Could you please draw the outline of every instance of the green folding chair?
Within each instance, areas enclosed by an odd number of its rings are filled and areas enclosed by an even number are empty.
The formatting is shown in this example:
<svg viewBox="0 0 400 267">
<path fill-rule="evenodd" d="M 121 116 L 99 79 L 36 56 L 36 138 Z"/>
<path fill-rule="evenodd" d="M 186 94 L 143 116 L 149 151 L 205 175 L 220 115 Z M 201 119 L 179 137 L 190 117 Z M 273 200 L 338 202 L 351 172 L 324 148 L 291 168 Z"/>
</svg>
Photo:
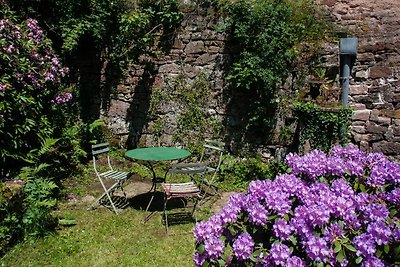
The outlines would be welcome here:
<svg viewBox="0 0 400 267">
<path fill-rule="evenodd" d="M 206 139 L 203 145 L 203 149 L 199 161 L 196 163 L 206 164 L 206 168 L 205 168 L 204 172 L 198 172 L 201 176 L 198 182 L 201 190 L 202 190 L 202 198 L 206 197 L 207 195 L 212 196 L 217 193 L 217 188 L 216 181 L 222 162 L 225 149 L 225 143 L 220 141 L 214 140 Z M 195 168 L 188 168 L 193 170 Z"/>
<path fill-rule="evenodd" d="M 126 206 L 127 202 L 126 194 L 123 188 L 124 184 L 130 176 L 129 172 L 116 171 L 112 166 L 108 151 L 110 151 L 109 143 L 102 143 L 100 144 L 92 145 L 92 149 L 93 163 L 94 170 L 100 182 L 104 192 L 100 197 L 98 197 L 92 205 L 92 208 L 96 208 L 101 205 L 112 208 L 115 213 L 118 214 L 117 206 L 122 208 Z M 116 202 L 118 198 L 113 194 L 119 189 L 123 193 L 124 199 L 121 206 L 121 201 Z M 104 159 L 106 159 L 106 163 L 102 166 L 98 163 L 101 156 L 104 156 Z M 111 186 L 106 186 L 105 179 L 113 180 Z"/>
<path fill-rule="evenodd" d="M 163 214 L 164 214 L 166 230 L 168 231 L 168 215 L 167 204 L 169 200 L 175 199 L 179 199 L 183 200 L 192 199 L 193 201 L 193 207 L 190 213 L 192 219 L 198 202 L 201 197 L 201 192 L 199 186 L 192 180 L 192 175 L 197 174 L 201 174 L 206 172 L 207 166 L 205 163 L 178 163 L 172 165 L 168 172 L 166 176 L 176 174 L 186 178 L 190 177 L 190 181 L 179 182 L 167 183 L 166 182 L 161 184 L 164 194 L 164 205 Z M 186 209 L 187 207 L 186 202 L 183 202 Z"/>
</svg>

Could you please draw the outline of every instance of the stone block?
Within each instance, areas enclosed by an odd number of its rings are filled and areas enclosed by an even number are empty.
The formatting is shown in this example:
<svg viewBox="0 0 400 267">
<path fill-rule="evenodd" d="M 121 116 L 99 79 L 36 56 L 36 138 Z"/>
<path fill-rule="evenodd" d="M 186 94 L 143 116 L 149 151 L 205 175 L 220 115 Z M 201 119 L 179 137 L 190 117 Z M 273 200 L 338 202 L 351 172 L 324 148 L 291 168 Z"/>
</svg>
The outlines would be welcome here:
<svg viewBox="0 0 400 267">
<path fill-rule="evenodd" d="M 369 120 L 369 118 L 371 111 L 367 109 L 363 110 L 358 110 L 354 111 L 352 116 L 352 120 L 358 120 L 365 121 Z"/>
<path fill-rule="evenodd" d="M 359 146 L 360 150 L 361 150 L 368 153 L 370 152 L 370 147 L 369 143 L 365 141 L 361 141 L 360 143 L 359 141 Z"/>
<path fill-rule="evenodd" d="M 363 70 L 359 70 L 361 71 L 357 71 L 355 74 L 355 77 L 361 79 L 367 79 L 369 77 L 368 72 L 369 71 Z"/>
<path fill-rule="evenodd" d="M 360 85 L 351 85 L 349 89 L 350 89 L 350 95 L 364 95 L 368 93 L 368 86 L 364 84 Z"/>
<path fill-rule="evenodd" d="M 361 103 L 350 103 L 350 107 L 355 110 L 362 110 L 366 109 L 366 105 Z"/>
<path fill-rule="evenodd" d="M 375 60 L 375 57 L 373 53 L 359 53 L 357 56 L 357 61 L 362 62 L 371 62 Z"/>
<path fill-rule="evenodd" d="M 217 56 L 216 54 L 211 55 L 207 53 L 202 55 L 197 58 L 196 63 L 198 63 L 200 65 L 204 65 L 211 62 L 216 61 L 214 60 L 218 57 Z"/>
<path fill-rule="evenodd" d="M 384 66 L 374 66 L 369 69 L 369 77 L 374 79 L 379 78 L 387 78 L 392 76 L 393 75 L 392 70 L 390 67 Z"/>
<path fill-rule="evenodd" d="M 377 125 L 376 123 L 372 122 L 367 122 L 366 126 L 366 130 L 368 133 L 377 134 L 383 134 L 387 132 L 388 128 L 388 127 Z"/>
<path fill-rule="evenodd" d="M 189 42 L 186 46 L 185 51 L 186 54 L 194 54 L 203 53 L 205 52 L 205 48 L 204 43 L 203 41 L 191 41 L 193 42 Z"/>
<path fill-rule="evenodd" d="M 396 155 L 400 154 L 400 143 L 396 142 L 381 141 L 379 142 L 373 143 L 372 146 L 374 152 L 380 152 L 386 155 Z"/>
<path fill-rule="evenodd" d="M 353 139 L 357 142 L 366 141 L 364 142 L 379 141 L 384 139 L 382 134 L 359 134 L 353 133 Z"/>
<path fill-rule="evenodd" d="M 180 69 L 178 64 L 173 63 L 171 64 L 167 64 L 160 66 L 159 71 L 159 73 L 169 73 L 167 74 L 174 73 L 179 73 Z"/>
<path fill-rule="evenodd" d="M 380 110 L 380 114 L 382 117 L 386 117 L 394 119 L 400 119 L 400 110 Z"/>
<path fill-rule="evenodd" d="M 366 132 L 365 127 L 363 126 L 351 126 L 351 132 L 354 132 L 356 134 L 365 134 Z"/>
</svg>

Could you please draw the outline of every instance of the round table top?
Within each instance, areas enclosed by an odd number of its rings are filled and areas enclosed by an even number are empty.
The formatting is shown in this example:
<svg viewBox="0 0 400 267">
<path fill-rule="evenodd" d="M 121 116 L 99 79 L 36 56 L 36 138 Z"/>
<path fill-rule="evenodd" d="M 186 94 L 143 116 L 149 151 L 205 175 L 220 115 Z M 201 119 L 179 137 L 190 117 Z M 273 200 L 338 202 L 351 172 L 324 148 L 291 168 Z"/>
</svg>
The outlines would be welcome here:
<svg viewBox="0 0 400 267">
<path fill-rule="evenodd" d="M 134 159 L 138 160 L 153 161 L 174 160 L 184 158 L 192 154 L 191 153 L 191 152 L 187 150 L 179 148 L 171 147 L 148 147 L 144 148 L 140 148 L 129 150 L 125 153 L 125 156 Z"/>
</svg>

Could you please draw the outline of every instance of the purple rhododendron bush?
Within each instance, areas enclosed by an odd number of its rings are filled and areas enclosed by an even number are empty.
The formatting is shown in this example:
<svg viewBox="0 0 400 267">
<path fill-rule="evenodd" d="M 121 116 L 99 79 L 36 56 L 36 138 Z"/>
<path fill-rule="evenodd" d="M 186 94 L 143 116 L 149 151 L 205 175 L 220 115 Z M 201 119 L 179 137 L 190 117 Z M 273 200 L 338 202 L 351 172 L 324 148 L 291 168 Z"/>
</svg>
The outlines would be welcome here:
<svg viewBox="0 0 400 267">
<path fill-rule="evenodd" d="M 366 153 L 353 146 L 345 147 L 338 146 L 333 148 L 329 154 L 315 150 L 303 156 L 288 154 L 285 161 L 289 168 L 288 173 L 277 176 L 274 180 L 259 180 L 251 183 L 246 194 L 233 194 L 227 204 L 220 212 L 207 220 L 197 223 L 194 232 L 196 243 L 196 250 L 194 260 L 196 266 L 339 266 L 396 266 L 400 264 L 400 223 L 399 219 L 400 189 L 400 165 L 377 153 Z"/>
</svg>

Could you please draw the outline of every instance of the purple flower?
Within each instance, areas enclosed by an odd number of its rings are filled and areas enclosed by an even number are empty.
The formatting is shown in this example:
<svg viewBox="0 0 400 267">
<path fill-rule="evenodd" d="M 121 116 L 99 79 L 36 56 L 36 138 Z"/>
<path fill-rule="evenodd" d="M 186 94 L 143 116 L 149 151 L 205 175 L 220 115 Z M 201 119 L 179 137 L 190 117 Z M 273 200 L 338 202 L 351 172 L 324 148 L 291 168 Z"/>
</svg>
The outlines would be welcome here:
<svg viewBox="0 0 400 267">
<path fill-rule="evenodd" d="M 289 258 L 288 259 L 285 266 L 288 267 L 306 267 L 306 265 L 304 261 L 300 258 L 296 256 L 293 256 Z"/>
<path fill-rule="evenodd" d="M 249 217 L 250 222 L 256 224 L 254 225 L 264 226 L 268 218 L 268 213 L 264 206 L 257 202 L 247 207 L 247 210 Z"/>
<path fill-rule="evenodd" d="M 224 250 L 224 245 L 222 241 L 219 238 L 215 237 L 210 237 L 204 241 L 204 245 L 205 253 L 210 259 L 216 259 L 222 255 Z"/>
<path fill-rule="evenodd" d="M 358 255 L 356 256 L 361 256 L 361 255 L 365 257 L 373 255 L 376 251 L 375 243 L 374 242 L 372 237 L 368 234 L 365 234 L 365 233 L 355 237 L 353 240 L 354 245 L 357 250 L 356 254 Z"/>
<path fill-rule="evenodd" d="M 310 258 L 310 259 L 318 261 L 326 262 L 328 258 L 332 253 L 333 251 L 328 247 L 327 242 L 322 238 L 320 238 L 313 236 L 306 242 L 306 250 L 307 254 Z"/>
<path fill-rule="evenodd" d="M 367 205 L 366 209 L 364 211 L 364 219 L 366 222 L 385 221 L 386 221 L 389 215 L 389 212 L 385 205 L 379 204 L 372 203 L 372 204 Z"/>
<path fill-rule="evenodd" d="M 373 256 L 367 256 L 369 257 L 365 258 L 361 264 L 361 267 L 385 267 L 385 266 L 384 262 L 377 258 Z"/>
<path fill-rule="evenodd" d="M 204 263 L 206 259 L 206 256 L 204 255 L 200 255 L 197 251 L 194 253 L 193 260 L 196 267 L 200 267 L 203 266 Z"/>
<path fill-rule="evenodd" d="M 244 260 L 248 259 L 253 251 L 254 247 L 254 243 L 253 239 L 249 234 L 245 232 L 238 236 L 234 242 L 232 246 L 235 257 L 240 260 Z"/>
<path fill-rule="evenodd" d="M 386 200 L 390 203 L 397 205 L 399 205 L 400 203 L 400 188 L 397 188 L 391 191 L 392 192 L 387 193 L 386 198 Z"/>
<path fill-rule="evenodd" d="M 287 240 L 289 236 L 293 230 L 293 227 L 287 223 L 287 221 L 283 219 L 279 219 L 281 220 L 276 221 L 274 225 L 273 226 L 273 232 L 275 235 L 277 237 L 283 240 Z"/>
<path fill-rule="evenodd" d="M 393 236 L 395 241 L 400 241 L 400 227 L 397 226 L 393 231 Z"/>
<path fill-rule="evenodd" d="M 64 104 L 70 102 L 72 99 L 72 94 L 67 92 L 65 92 L 61 93 L 62 94 L 56 96 L 53 101 L 55 103 L 58 105 Z"/>
<path fill-rule="evenodd" d="M 279 243 L 274 243 L 271 248 L 270 251 L 270 255 L 272 260 L 275 264 L 276 265 L 286 266 L 286 263 L 289 258 L 291 254 L 289 248 L 285 244 Z"/>
<path fill-rule="evenodd" d="M 387 244 L 392 234 L 392 233 L 390 229 L 385 223 L 381 221 L 377 221 L 377 222 L 370 223 L 367 228 L 367 232 L 375 242 L 378 245 Z"/>
<path fill-rule="evenodd" d="M 336 223 L 334 223 L 327 227 L 324 233 L 325 238 L 327 242 L 333 243 L 336 239 L 341 238 L 345 235 L 344 234 L 343 229 Z"/>
<path fill-rule="evenodd" d="M 223 229 L 221 223 L 221 218 L 216 215 L 211 217 L 208 221 L 204 221 L 197 223 L 193 231 L 193 233 L 197 242 L 202 242 L 209 238 L 214 237 L 219 237 L 222 233 Z"/>
<path fill-rule="evenodd" d="M 4 91 L 8 90 L 8 86 L 4 84 L 0 84 L 0 92 L 6 92 Z"/>
</svg>

